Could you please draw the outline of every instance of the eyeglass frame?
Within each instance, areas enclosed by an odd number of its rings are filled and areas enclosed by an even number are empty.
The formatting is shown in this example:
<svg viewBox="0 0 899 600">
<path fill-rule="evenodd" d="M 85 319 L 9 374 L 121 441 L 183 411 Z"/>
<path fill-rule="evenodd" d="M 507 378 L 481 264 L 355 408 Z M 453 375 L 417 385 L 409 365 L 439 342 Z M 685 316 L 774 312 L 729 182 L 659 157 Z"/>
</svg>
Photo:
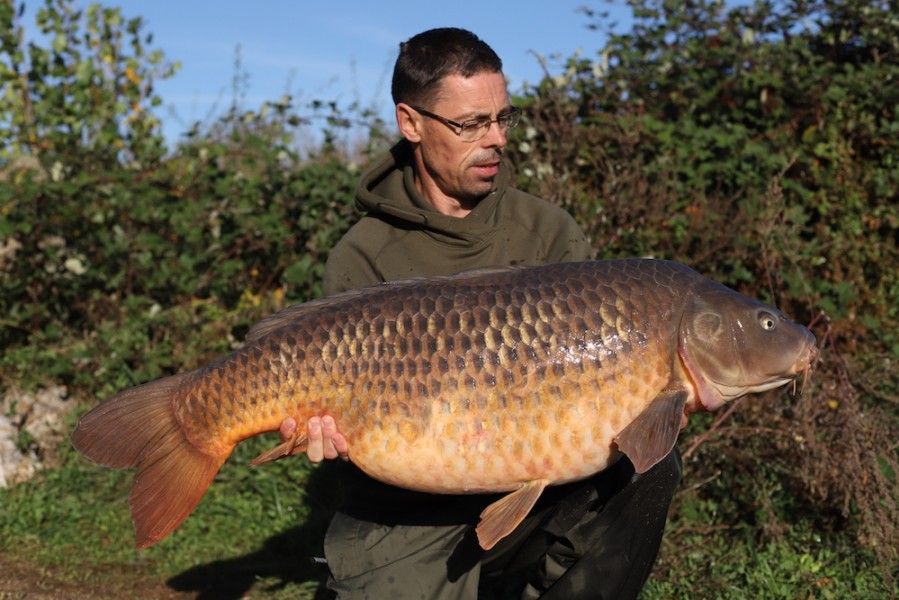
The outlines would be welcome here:
<svg viewBox="0 0 899 600">
<path fill-rule="evenodd" d="M 509 111 L 503 115 L 499 115 L 494 119 L 490 119 L 483 117 L 468 120 L 460 123 L 441 116 L 411 103 L 404 103 L 423 116 L 436 120 L 454 129 L 454 133 L 464 142 L 474 142 L 483 138 L 489 131 L 491 125 L 495 123 L 503 130 L 513 129 L 518 124 L 522 110 L 516 107 L 510 107 Z M 466 131 L 481 132 L 479 136 L 469 139 L 464 139 L 463 135 Z M 505 126 L 501 121 L 506 120 Z"/>
</svg>

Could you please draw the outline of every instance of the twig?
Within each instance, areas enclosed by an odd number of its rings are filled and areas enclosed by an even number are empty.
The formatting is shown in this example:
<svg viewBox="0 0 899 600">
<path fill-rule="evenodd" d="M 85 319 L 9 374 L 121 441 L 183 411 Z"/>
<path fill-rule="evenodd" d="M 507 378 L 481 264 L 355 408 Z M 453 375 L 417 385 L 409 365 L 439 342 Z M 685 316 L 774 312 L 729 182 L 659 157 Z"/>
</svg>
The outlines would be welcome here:
<svg viewBox="0 0 899 600">
<path fill-rule="evenodd" d="M 696 439 L 693 443 L 682 455 L 683 459 L 687 459 L 698 447 L 709 438 L 733 412 L 742 400 L 742 397 L 732 403 L 729 408 L 720 415 L 717 418 L 709 429 L 699 436 Z"/>
<path fill-rule="evenodd" d="M 722 474 L 721 470 L 716 470 L 712 475 L 693 485 L 680 491 L 680 493 L 688 493 L 697 489 L 712 481 L 717 478 Z"/>
</svg>

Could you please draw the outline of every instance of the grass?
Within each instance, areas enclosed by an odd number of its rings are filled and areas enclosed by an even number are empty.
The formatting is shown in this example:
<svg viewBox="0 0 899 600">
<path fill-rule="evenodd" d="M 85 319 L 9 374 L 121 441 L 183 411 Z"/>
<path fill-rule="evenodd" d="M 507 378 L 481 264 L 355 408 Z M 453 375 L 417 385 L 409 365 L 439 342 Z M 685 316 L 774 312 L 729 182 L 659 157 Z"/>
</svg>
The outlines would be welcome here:
<svg viewBox="0 0 899 600">
<path fill-rule="evenodd" d="M 249 593 L 269 597 L 312 598 L 324 571 L 310 560 L 321 555 L 321 542 L 334 498 L 334 486 L 329 483 L 329 467 L 312 469 L 305 459 L 297 458 L 250 469 L 246 463 L 274 440 L 270 437 L 243 444 L 226 464 L 196 511 L 168 538 L 143 552 L 135 552 L 127 499 L 132 474 L 95 467 L 68 447 L 63 448 L 60 468 L 45 471 L 34 480 L 0 492 L 0 554 L 9 553 L 10 558 L 26 556 L 35 567 L 50 568 L 63 581 L 91 588 L 109 583 L 104 581 L 109 572 L 127 568 L 134 578 L 163 581 L 173 590 L 204 592 L 221 589 L 223 594 Z"/>
<path fill-rule="evenodd" d="M 713 500 L 705 499 L 694 489 L 687 488 L 676 497 L 657 564 L 642 596 L 642 600 L 681 598 L 838 599 L 879 599 L 899 596 L 899 570 L 894 569 L 892 584 L 887 581 L 873 554 L 842 535 L 827 531 L 809 517 L 803 517 L 793 522 L 781 523 L 777 541 L 765 537 L 758 522 L 735 520 L 733 514 Z"/>
<path fill-rule="evenodd" d="M 243 444 L 225 466 L 196 511 L 168 538 L 141 553 L 135 553 L 127 501 L 131 475 L 95 467 L 66 446 L 61 452 L 61 465 L 30 482 L 0 492 L 3 519 L 0 528 L 0 552 L 24 556 L 38 570 L 50 568 L 61 581 L 88 589 L 121 587 L 130 591 L 135 578 L 199 597 L 246 598 L 313 598 L 324 571 L 311 560 L 321 554 L 321 542 L 336 492 L 330 467 L 311 468 L 305 459 L 294 458 L 250 469 L 246 463 L 275 440 L 270 436 Z M 842 535 L 824 529 L 807 518 L 781 525 L 777 540 L 760 534 L 766 524 L 720 495 L 727 478 L 699 486 L 690 480 L 689 466 L 681 492 L 676 496 L 660 558 L 641 599 L 701 598 L 885 598 L 899 596 L 899 588 L 886 582 L 872 555 Z M 789 497 L 773 491 L 774 511 L 790 512 Z"/>
</svg>

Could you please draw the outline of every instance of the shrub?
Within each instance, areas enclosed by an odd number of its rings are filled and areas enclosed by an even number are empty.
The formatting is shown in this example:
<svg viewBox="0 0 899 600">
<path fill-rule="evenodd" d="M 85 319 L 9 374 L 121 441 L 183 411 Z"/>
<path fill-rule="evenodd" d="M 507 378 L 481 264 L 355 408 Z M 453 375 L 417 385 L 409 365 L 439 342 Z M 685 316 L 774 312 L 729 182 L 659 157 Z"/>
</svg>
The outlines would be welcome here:
<svg viewBox="0 0 899 600">
<path fill-rule="evenodd" d="M 678 260 L 740 291 L 770 301 L 813 328 L 822 345 L 821 357 L 803 395 L 787 402 L 779 392 L 741 401 L 719 416 L 694 416 L 681 441 L 686 467 L 684 490 L 676 500 L 655 590 L 661 595 L 685 581 L 716 594 L 716 571 L 695 572 L 718 549 L 751 549 L 758 564 L 769 555 L 799 566 L 790 584 L 818 590 L 822 564 L 863 566 L 875 552 L 888 572 L 895 559 L 899 507 L 896 489 L 899 385 L 893 375 L 899 355 L 897 244 L 899 25 L 886 2 L 795 1 L 728 8 L 723 2 L 633 0 L 635 23 L 628 33 L 613 33 L 596 58 L 575 57 L 516 99 L 528 116 L 507 149 L 521 186 L 568 208 L 593 239 L 599 256 L 651 255 Z M 26 47 L 13 3 L 0 3 L 0 312 L 0 383 L 25 388 L 60 382 L 81 399 L 210 362 L 240 343 L 249 324 L 286 304 L 318 296 L 325 255 L 354 218 L 352 198 L 357 177 L 370 153 L 384 146 L 383 124 L 375 120 L 357 157 L 339 147 L 339 132 L 372 116 L 345 114 L 332 102 L 297 108 L 290 97 L 248 111 L 236 105 L 211 126 L 196 125 L 177 148 L 167 148 L 150 109 L 159 104 L 152 83 L 176 72 L 143 32 L 142 22 L 97 5 L 78 11 L 71 0 L 47 0 L 37 16 L 42 38 Z M 760 575 L 744 564 L 721 573 L 732 585 L 784 589 L 776 574 Z M 325 118 L 324 144 L 317 148 L 303 147 L 296 133 L 313 122 L 305 110 Z M 719 536 L 708 548 L 694 546 L 697 531 Z M 602 13 L 586 9 L 592 27 L 603 27 Z M 47 477 L 51 486 L 82 479 L 78 477 Z M 36 484 L 20 493 L 47 498 Z M 808 539 L 816 551 L 801 551 Z M 18 496 L 16 506 L 34 504 Z M 57 520 L 56 536 L 68 519 Z"/>
<path fill-rule="evenodd" d="M 796 513 L 776 516 L 777 525 L 759 531 L 771 533 L 798 515 L 833 515 L 824 522 L 833 530 L 851 530 L 888 565 L 894 563 L 899 512 L 895 475 L 897 468 L 897 382 L 891 374 L 899 357 L 897 317 L 899 204 L 899 136 L 899 23 L 887 3 L 821 1 L 768 3 L 729 8 L 721 2 L 637 1 L 632 31 L 615 34 L 595 58 L 572 57 L 562 75 L 548 76 L 520 99 L 530 120 L 510 149 L 522 185 L 567 207 L 592 235 L 600 256 L 652 255 L 681 261 L 749 295 L 764 298 L 814 328 L 824 350 L 806 394 L 788 405 L 770 398 L 743 402 L 730 418 L 701 436 L 692 478 L 702 481 L 723 470 L 753 468 L 780 473 L 796 500 Z M 763 489 L 738 486 L 749 507 L 768 506 Z M 586 10 L 598 29 L 604 22 L 602 13 Z"/>
</svg>

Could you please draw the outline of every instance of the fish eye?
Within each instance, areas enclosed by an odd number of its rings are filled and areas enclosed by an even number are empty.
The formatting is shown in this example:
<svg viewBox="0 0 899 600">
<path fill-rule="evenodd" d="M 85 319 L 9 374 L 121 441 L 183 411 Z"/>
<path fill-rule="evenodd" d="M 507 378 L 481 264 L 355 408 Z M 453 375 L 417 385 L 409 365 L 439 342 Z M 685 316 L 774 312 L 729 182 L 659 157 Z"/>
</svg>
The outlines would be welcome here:
<svg viewBox="0 0 899 600">
<path fill-rule="evenodd" d="M 764 311 L 759 314 L 759 323 L 762 328 L 766 331 L 772 331 L 776 329 L 777 323 L 777 318 L 772 314 L 768 312 Z"/>
</svg>

